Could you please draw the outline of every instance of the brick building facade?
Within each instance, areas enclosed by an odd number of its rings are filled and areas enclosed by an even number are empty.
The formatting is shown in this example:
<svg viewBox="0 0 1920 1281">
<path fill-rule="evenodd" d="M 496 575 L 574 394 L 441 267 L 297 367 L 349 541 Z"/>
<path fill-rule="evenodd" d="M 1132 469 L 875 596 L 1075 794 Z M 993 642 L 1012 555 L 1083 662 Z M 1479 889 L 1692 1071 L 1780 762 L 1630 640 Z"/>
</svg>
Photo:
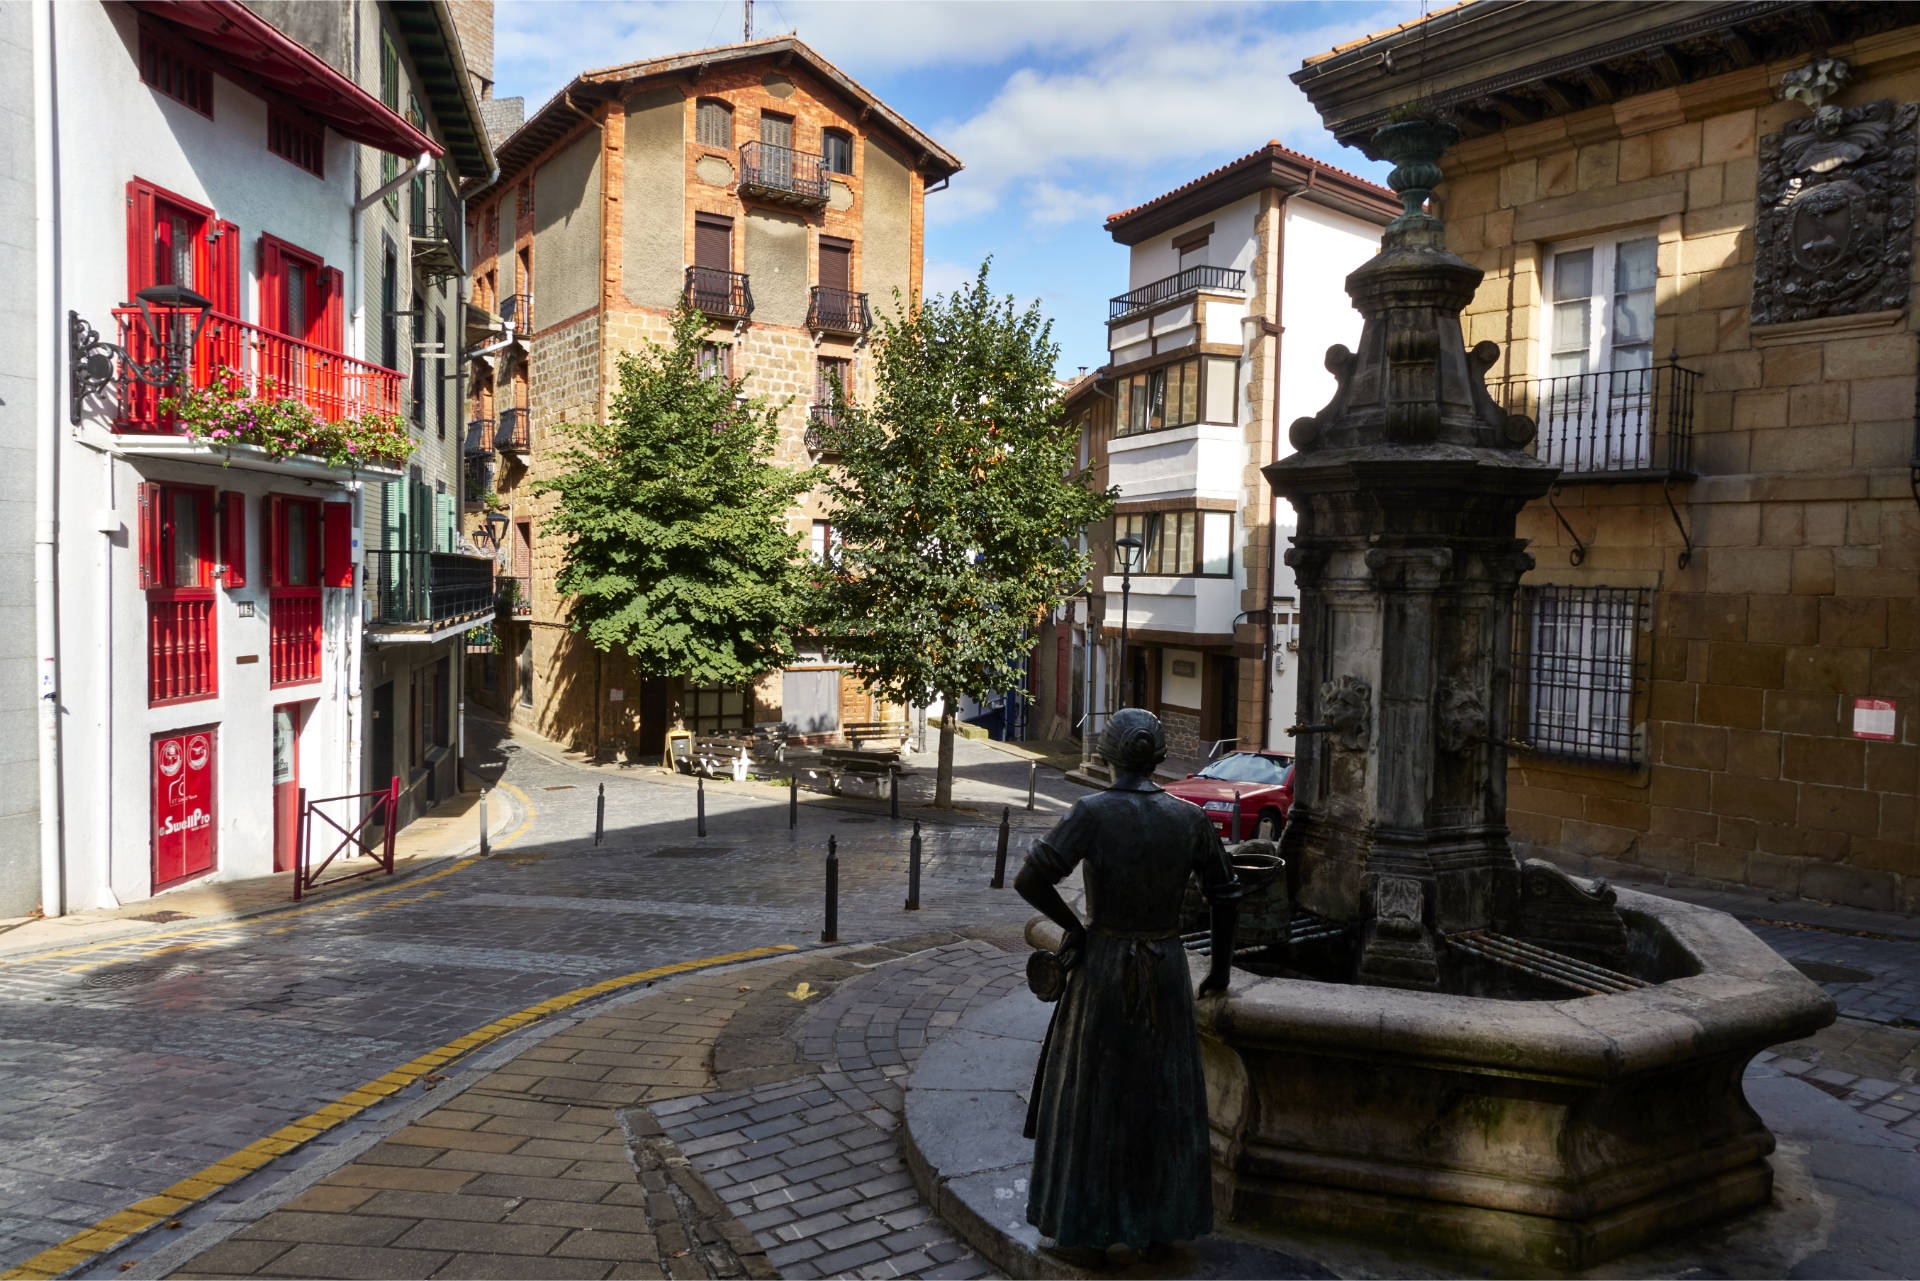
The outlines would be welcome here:
<svg viewBox="0 0 1920 1281">
<path fill-rule="evenodd" d="M 783 402 L 775 460 L 802 468 L 820 460 L 809 446 L 809 423 L 826 406 L 825 379 L 838 376 L 856 399 L 870 395 L 870 313 L 917 294 L 923 262 L 923 195 L 958 171 L 959 162 L 797 39 L 782 37 L 584 73 L 501 143 L 499 180 L 469 194 L 477 336 L 483 337 L 470 400 L 469 467 L 509 523 L 501 548 L 501 573 L 515 582 L 493 656 L 476 660 L 478 683 L 504 712 L 566 742 L 653 759 L 676 713 L 697 731 L 733 730 L 784 718 L 798 735 L 820 736 L 875 713 L 870 698 L 818 649 L 749 690 L 686 690 L 673 676 L 635 671 L 623 655 L 597 653 L 567 629 L 567 603 L 554 592 L 562 548 L 539 533 L 555 499 L 534 496 L 562 424 L 604 415 L 621 353 L 668 337 L 672 311 L 685 296 L 715 325 L 709 340 L 749 393 Z M 805 495 L 789 519 L 804 548 L 830 539 L 818 495 Z M 470 504 L 469 524 L 480 526 L 485 504 Z"/>
<path fill-rule="evenodd" d="M 1591 872 L 1754 886 L 1872 908 L 1920 909 L 1916 813 L 1920 752 L 1910 714 L 1920 690 L 1920 606 L 1916 606 L 1915 345 L 1912 293 L 1913 101 L 1920 98 L 1920 32 L 1903 6 L 1521 5 L 1479 0 L 1315 58 L 1296 77 L 1338 138 L 1359 147 L 1412 95 L 1462 127 L 1435 198 L 1453 248 L 1487 273 L 1465 317 L 1467 342 L 1499 345 L 1487 379 L 1494 396 L 1540 420 L 1535 450 L 1564 467 L 1558 491 L 1520 517 L 1534 557 L 1515 634 L 1515 730 L 1530 746 L 1509 756 L 1509 814 L 1517 847 Z M 1846 294 L 1848 280 L 1879 280 L 1884 291 Z"/>
</svg>

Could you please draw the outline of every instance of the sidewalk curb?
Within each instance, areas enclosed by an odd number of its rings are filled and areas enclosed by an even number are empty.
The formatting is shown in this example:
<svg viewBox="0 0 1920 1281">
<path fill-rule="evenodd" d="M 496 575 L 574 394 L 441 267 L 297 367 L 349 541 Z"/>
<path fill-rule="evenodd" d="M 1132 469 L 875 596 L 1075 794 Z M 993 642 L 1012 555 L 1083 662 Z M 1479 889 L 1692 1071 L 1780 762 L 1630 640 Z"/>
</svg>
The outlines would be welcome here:
<svg viewBox="0 0 1920 1281">
<path fill-rule="evenodd" d="M 468 839 L 449 851 L 415 856 L 384 879 L 334 896 L 296 900 L 288 898 L 171 922 L 137 922 L 142 928 L 118 934 L 102 929 L 87 928 L 66 939 L 11 948 L 0 943 L 0 968 L 30 962 L 42 956 L 80 949 L 168 937 L 296 909 L 339 905 L 399 885 L 480 853 L 478 837 Z M 521 810 L 517 801 L 500 807 L 500 818 L 489 823 L 488 840 L 492 845 L 513 828 Z M 164 896 L 141 901 L 139 907 L 164 903 Z M 101 928 L 132 917 L 113 917 L 99 922 Z"/>
</svg>

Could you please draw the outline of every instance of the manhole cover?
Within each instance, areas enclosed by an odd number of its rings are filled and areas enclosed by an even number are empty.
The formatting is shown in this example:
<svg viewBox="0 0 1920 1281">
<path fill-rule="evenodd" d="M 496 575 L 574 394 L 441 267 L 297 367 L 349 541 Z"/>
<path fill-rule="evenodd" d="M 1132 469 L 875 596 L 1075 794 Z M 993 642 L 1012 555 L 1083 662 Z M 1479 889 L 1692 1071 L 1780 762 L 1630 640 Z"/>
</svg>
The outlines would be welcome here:
<svg viewBox="0 0 1920 1281">
<path fill-rule="evenodd" d="M 81 987 L 97 990 L 114 990 L 128 988 L 156 980 L 201 972 L 201 966 L 190 963 L 176 963 L 171 965 L 121 966 L 89 975 L 82 980 Z"/>
<path fill-rule="evenodd" d="M 687 859 L 716 858 L 736 851 L 731 847 L 720 847 L 700 846 L 686 847 L 668 847 L 656 850 L 652 856 L 656 858 Z"/>
<path fill-rule="evenodd" d="M 1872 981 L 1877 977 L 1874 973 L 1853 967 L 1817 961 L 1794 960 L 1789 962 L 1806 977 L 1820 983 L 1851 983 Z"/>
<path fill-rule="evenodd" d="M 190 914 L 171 910 L 163 910 L 150 913 L 133 915 L 128 919 L 157 923 L 163 923 L 186 919 L 190 919 Z"/>
</svg>

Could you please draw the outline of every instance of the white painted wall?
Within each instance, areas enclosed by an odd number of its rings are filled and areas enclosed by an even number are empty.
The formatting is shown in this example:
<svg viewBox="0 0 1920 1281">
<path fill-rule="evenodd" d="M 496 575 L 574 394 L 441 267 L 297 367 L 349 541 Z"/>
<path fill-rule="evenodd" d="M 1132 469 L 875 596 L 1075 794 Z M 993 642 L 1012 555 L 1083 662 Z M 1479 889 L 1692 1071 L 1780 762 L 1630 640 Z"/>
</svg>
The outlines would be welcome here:
<svg viewBox="0 0 1920 1281">
<path fill-rule="evenodd" d="M 1203 423 L 1113 439 L 1108 447 L 1109 483 L 1120 487 L 1122 501 L 1189 496 L 1238 500 L 1246 446 L 1239 427 Z"/>
<path fill-rule="evenodd" d="M 1137 289 L 1180 271 L 1180 256 L 1172 246 L 1173 240 L 1202 225 L 1213 223 L 1213 231 L 1203 252 L 1193 256 L 1193 260 L 1207 265 L 1251 271 L 1255 255 L 1255 230 L 1260 198 L 1257 193 L 1222 206 L 1131 248 L 1128 290 Z"/>
<path fill-rule="evenodd" d="M 314 796 L 356 791 L 358 736 L 350 704 L 358 683 L 360 629 L 353 591 L 324 590 L 323 680 L 294 690 L 270 692 L 260 503 L 270 490 L 331 501 L 355 500 L 357 487 L 343 477 L 308 480 L 198 462 L 127 457 L 95 411 L 76 432 L 64 433 L 60 495 L 65 833 L 69 902 L 75 910 L 146 898 L 151 892 L 150 736 L 176 729 L 217 723 L 217 879 L 263 875 L 272 861 L 271 754 L 272 707 L 278 702 L 317 699 L 301 740 L 301 778 Z M 258 320 L 258 236 L 268 231 L 350 275 L 351 144 L 329 132 L 324 181 L 266 151 L 266 105 L 216 73 L 212 120 L 151 90 L 139 81 L 137 23 L 131 9 L 89 3 L 54 5 L 60 202 L 59 310 L 74 310 L 112 339 L 112 308 L 126 299 L 127 182 L 139 177 L 203 205 L 240 227 L 242 319 Z M 209 700 L 149 709 L 146 694 L 146 597 L 137 584 L 136 487 L 141 479 L 205 485 L 247 494 L 252 571 L 247 589 L 216 588 L 219 695 Z M 257 603 L 253 620 L 237 616 L 248 600 Z M 243 654 L 259 654 L 257 664 L 234 663 Z M 64 414 L 65 387 L 54 397 Z"/>
</svg>

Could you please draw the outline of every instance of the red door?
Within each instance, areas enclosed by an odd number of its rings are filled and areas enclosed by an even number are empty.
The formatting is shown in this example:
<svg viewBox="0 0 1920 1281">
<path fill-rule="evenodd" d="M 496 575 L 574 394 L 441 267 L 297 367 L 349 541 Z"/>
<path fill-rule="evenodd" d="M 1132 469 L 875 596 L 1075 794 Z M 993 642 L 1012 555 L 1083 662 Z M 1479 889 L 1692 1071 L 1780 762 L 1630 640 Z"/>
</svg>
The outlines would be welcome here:
<svg viewBox="0 0 1920 1281">
<path fill-rule="evenodd" d="M 209 872 L 216 863 L 214 778 L 215 730 L 211 726 L 153 738 L 153 884 L 156 889 Z"/>
<path fill-rule="evenodd" d="M 299 815 L 299 759 L 298 741 L 303 718 L 301 704 L 277 705 L 273 711 L 273 776 L 274 852 L 273 870 L 277 872 L 294 869 L 296 859 Z"/>
</svg>

